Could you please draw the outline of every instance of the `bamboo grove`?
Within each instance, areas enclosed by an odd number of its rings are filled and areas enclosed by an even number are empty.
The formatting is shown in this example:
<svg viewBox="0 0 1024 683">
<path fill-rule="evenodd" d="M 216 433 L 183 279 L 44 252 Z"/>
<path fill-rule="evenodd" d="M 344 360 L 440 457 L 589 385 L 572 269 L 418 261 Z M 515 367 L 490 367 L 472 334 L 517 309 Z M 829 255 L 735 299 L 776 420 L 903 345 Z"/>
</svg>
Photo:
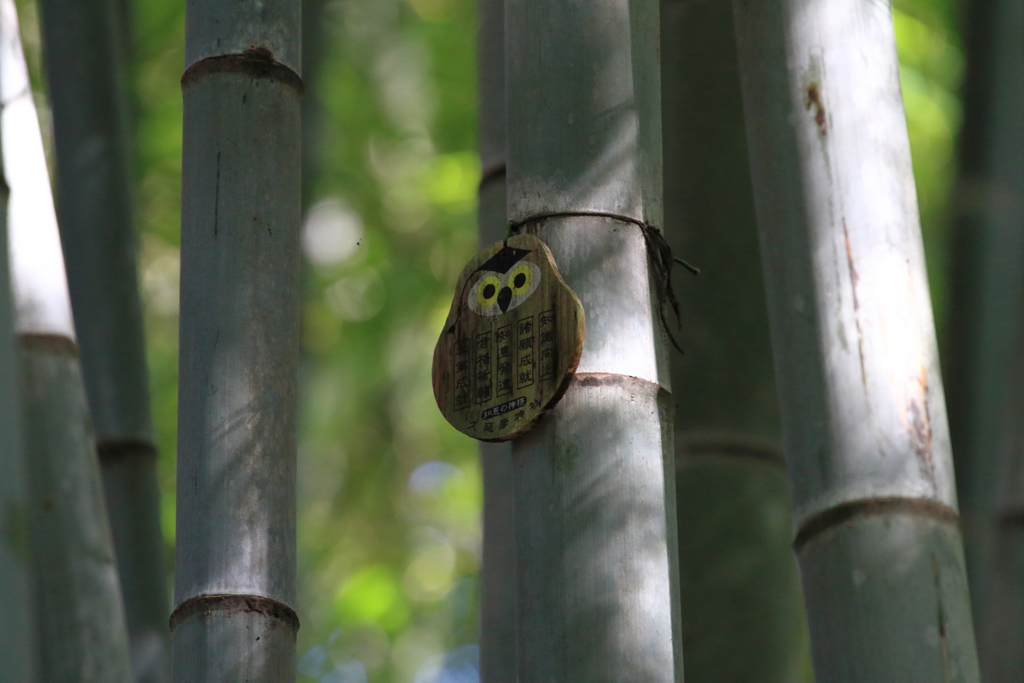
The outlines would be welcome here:
<svg viewBox="0 0 1024 683">
<path fill-rule="evenodd" d="M 0 683 L 286 681 L 327 683 L 898 682 L 1017 683 L 1024 673 L 1024 126 L 1024 5 L 1015 0 L 264 0 L 0 0 L 0 228 L 0 635 Z M 531 430 L 503 444 L 471 440 L 447 424 L 433 398 L 430 355 L 464 265 L 477 250 L 520 234 L 542 239 L 586 316 L 582 356 L 561 397 Z"/>
</svg>

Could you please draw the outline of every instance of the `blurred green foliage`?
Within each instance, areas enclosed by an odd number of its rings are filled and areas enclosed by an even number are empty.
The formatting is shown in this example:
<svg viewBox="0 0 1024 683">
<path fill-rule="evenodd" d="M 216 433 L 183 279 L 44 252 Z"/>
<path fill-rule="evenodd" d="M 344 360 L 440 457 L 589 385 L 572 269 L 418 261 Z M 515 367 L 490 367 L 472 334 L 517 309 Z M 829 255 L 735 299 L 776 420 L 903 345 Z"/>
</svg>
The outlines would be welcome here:
<svg viewBox="0 0 1024 683">
<path fill-rule="evenodd" d="M 305 192 L 308 206 L 302 235 L 305 257 L 299 462 L 300 670 L 305 680 L 336 681 L 411 682 L 434 655 L 476 640 L 477 572 L 480 560 L 480 477 L 475 443 L 449 427 L 433 404 L 429 362 L 458 273 L 476 249 L 475 197 L 480 171 L 476 148 L 475 2 L 464 0 L 307 0 Z M 177 316 L 181 125 L 180 77 L 184 60 L 184 3 L 179 0 L 125 0 L 132 23 L 129 68 L 136 126 L 137 192 L 141 284 L 146 313 L 152 393 L 159 448 L 164 532 L 173 557 L 177 379 Z M 944 317 L 946 238 L 960 108 L 957 93 L 964 62 L 957 30 L 957 5 L 951 0 L 897 0 L 894 14 L 911 142 L 937 319 Z M 48 118 L 40 71 L 37 15 L 32 0 L 18 3 L 45 132 Z"/>
</svg>

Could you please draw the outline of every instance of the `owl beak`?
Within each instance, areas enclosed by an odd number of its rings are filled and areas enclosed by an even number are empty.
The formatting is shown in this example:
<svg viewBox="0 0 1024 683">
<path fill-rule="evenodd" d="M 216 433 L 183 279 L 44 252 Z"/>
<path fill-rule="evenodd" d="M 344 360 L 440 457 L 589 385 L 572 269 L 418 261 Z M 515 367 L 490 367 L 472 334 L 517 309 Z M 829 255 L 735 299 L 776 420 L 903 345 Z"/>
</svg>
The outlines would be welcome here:
<svg viewBox="0 0 1024 683">
<path fill-rule="evenodd" d="M 511 288 L 505 287 L 498 292 L 497 302 L 503 314 L 507 310 L 513 295 Z"/>
</svg>

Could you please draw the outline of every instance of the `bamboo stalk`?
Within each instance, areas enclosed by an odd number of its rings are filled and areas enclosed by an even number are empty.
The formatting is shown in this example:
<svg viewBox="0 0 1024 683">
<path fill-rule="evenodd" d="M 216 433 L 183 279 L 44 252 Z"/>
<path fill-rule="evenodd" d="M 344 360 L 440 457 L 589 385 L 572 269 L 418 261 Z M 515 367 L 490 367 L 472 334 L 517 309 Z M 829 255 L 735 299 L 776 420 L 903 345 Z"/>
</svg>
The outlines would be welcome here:
<svg viewBox="0 0 1024 683">
<path fill-rule="evenodd" d="M 685 354 L 672 354 L 672 384 L 687 389 L 678 393 L 675 434 L 683 635 L 688 683 L 790 683 L 807 678 L 810 669 L 806 622 L 796 565 L 790 548 L 791 524 L 756 221 L 747 150 L 731 2 L 727 1 L 662 0 L 662 77 L 666 234 L 674 253 L 701 266 L 697 279 L 680 269 L 674 281 L 685 324 L 678 337 Z"/>
<path fill-rule="evenodd" d="M 961 135 L 957 210 L 950 273 L 950 322 L 947 327 L 945 357 L 950 399 L 950 424 L 957 460 L 957 475 L 982 669 L 988 682 L 1017 681 L 1024 677 L 1024 530 L 1024 485 L 1020 463 L 1024 447 L 1019 426 L 1024 419 L 1024 353 L 1024 174 L 1024 133 L 1019 120 L 1024 107 L 1024 7 L 1018 2 L 969 2 L 967 34 L 968 71 L 964 86 L 964 125 Z"/>
<path fill-rule="evenodd" d="M 175 609 L 171 617 L 174 681 L 187 682 L 233 680 L 287 681 L 295 675 L 295 488 L 296 390 L 299 349 L 299 228 L 301 216 L 300 160 L 300 3 L 296 0 L 272 0 L 257 7 L 241 0 L 221 3 L 189 2 L 186 17 L 186 69 L 182 82 L 184 104 L 178 486 Z"/>
<path fill-rule="evenodd" d="M 6 181 L 3 147 L 0 143 L 0 473 L 0 528 L 5 530 L 0 536 L 0 624 L 0 683 L 33 683 L 38 680 L 36 668 L 38 655 L 33 607 L 33 571 L 29 536 L 28 509 L 29 492 L 22 432 L 19 374 L 13 324 L 13 312 L 9 272 L 7 223 L 10 190 Z M 17 56 L 11 54 L 11 48 L 18 43 L 15 17 L 12 3 L 2 3 L 0 7 L 0 100 L 7 102 L 11 94 L 4 86 L 9 79 L 3 77 Z"/>
<path fill-rule="evenodd" d="M 998 447 L 1000 484 L 996 492 L 997 514 L 994 526 L 995 541 L 991 559 L 991 579 L 988 598 L 980 626 L 979 648 L 985 681 L 989 683 L 1013 683 L 1024 679 L 1024 582 L 1021 578 L 1024 573 L 1024 419 L 1020 419 L 1024 412 L 1024 328 L 1019 311 L 1012 347 L 1016 355 L 1006 368 L 1007 374 L 1015 382 L 1008 387 L 1003 414 L 1005 418 L 998 426 Z"/>
<path fill-rule="evenodd" d="M 41 639 L 40 680 L 59 682 L 122 683 L 131 678 L 126 628 L 113 544 L 105 508 L 76 345 L 70 337 L 50 331 L 30 332 L 23 328 L 18 335 L 21 349 L 23 393 L 32 496 L 30 514 L 33 552 L 36 564 L 36 600 Z"/>
<path fill-rule="evenodd" d="M 523 683 L 546 681 L 672 681 L 681 680 L 672 435 L 672 407 L 664 336 L 645 233 L 662 229 L 658 6 L 653 0 L 619 0 L 597 3 L 508 0 L 506 4 L 506 90 L 509 220 L 516 230 L 538 235 L 548 244 L 565 280 L 580 298 L 586 314 L 587 338 L 577 373 L 563 399 L 532 432 L 513 442 L 513 490 L 515 511 L 517 673 Z"/>
<path fill-rule="evenodd" d="M 480 674 L 482 683 L 512 683 L 516 682 L 515 619 L 515 549 L 512 484 L 512 457 L 510 443 L 480 443 L 483 487 L 483 548 L 480 578 Z M 479 140 L 482 174 L 478 196 L 478 227 L 481 246 L 493 244 L 507 236 L 506 203 L 504 61 L 504 0 L 480 0 L 478 7 Z"/>
<path fill-rule="evenodd" d="M 142 683 L 159 683 L 170 679 L 167 581 L 167 565 L 160 523 L 156 457 L 149 401 L 144 340 L 136 270 L 136 245 L 132 222 L 132 188 L 130 132 L 123 61 L 125 28 L 120 25 L 118 7 L 114 0 L 41 0 L 49 91 L 52 104 L 58 184 L 58 212 L 76 329 L 117 557 L 130 637 L 133 679 Z"/>
<path fill-rule="evenodd" d="M 978 681 L 978 672 L 945 411 L 925 269 L 890 6 L 856 0 L 734 0 L 745 111 L 784 438 L 792 488 L 796 551 L 801 570 L 817 680 L 839 683 L 858 681 Z"/>
<path fill-rule="evenodd" d="M 112 541 L 106 513 L 82 376 L 76 347 L 60 244 L 39 128 L 17 30 L 13 0 L 4 0 L 3 145 L 8 177 L 12 177 L 10 211 L 10 254 L 21 367 L 22 400 L 30 490 L 28 514 L 35 567 L 35 596 L 40 642 L 39 679 L 48 682 L 122 683 L 130 678 L 125 620 Z"/>
</svg>

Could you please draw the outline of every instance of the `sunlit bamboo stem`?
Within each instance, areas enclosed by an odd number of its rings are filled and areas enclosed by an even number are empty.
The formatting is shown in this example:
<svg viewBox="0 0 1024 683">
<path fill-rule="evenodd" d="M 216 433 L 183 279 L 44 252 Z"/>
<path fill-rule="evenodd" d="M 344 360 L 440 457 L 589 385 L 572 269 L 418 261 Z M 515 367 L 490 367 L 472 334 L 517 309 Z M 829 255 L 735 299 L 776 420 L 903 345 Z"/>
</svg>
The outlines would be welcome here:
<svg viewBox="0 0 1024 683">
<path fill-rule="evenodd" d="M 747 129 L 785 446 L 791 482 L 796 550 L 801 569 L 817 680 L 832 683 L 899 680 L 908 683 L 977 682 L 978 674 L 945 410 L 926 275 L 890 5 L 854 0 L 734 0 L 734 7 Z"/>
<path fill-rule="evenodd" d="M 52 683 L 123 683 L 131 679 L 124 612 L 89 413 L 75 339 L 60 244 L 40 131 L 16 26 L 13 0 L 3 0 L 2 80 L 3 100 L 3 149 L 7 175 L 11 180 L 9 215 L 12 280 L 16 310 L 15 325 L 21 356 L 21 377 L 25 443 L 30 485 L 29 516 L 34 567 L 36 612 L 40 642 L 39 680 Z"/>
<path fill-rule="evenodd" d="M 174 680 L 184 683 L 231 680 L 288 681 L 295 676 L 295 483 L 296 391 L 299 350 L 299 255 L 301 135 L 300 1 L 270 0 L 257 5 L 241 0 L 189 3 L 186 15 L 186 70 L 181 82 L 184 98 L 176 573 L 174 611 L 171 617 Z"/>
<path fill-rule="evenodd" d="M 564 0 L 506 0 L 506 89 L 508 176 L 508 219 L 516 231 L 536 234 L 547 242 L 567 283 L 579 296 L 586 314 L 586 341 L 578 371 L 563 399 L 534 431 L 513 442 L 513 485 L 516 536 L 517 672 L 521 683 L 549 682 L 676 681 L 681 679 L 677 582 L 674 475 L 672 464 L 672 411 L 666 344 L 660 321 L 658 285 L 644 232 L 662 229 L 660 105 L 658 47 L 658 2 L 650 0 L 575 3 Z"/>
<path fill-rule="evenodd" d="M 40 0 L 49 91 L 52 107 L 58 186 L 57 208 L 81 359 L 103 477 L 105 497 L 112 528 L 129 630 L 134 680 L 143 683 L 159 683 L 170 680 L 167 583 L 167 565 L 159 517 L 159 496 L 136 265 L 136 242 L 132 222 L 131 133 L 127 113 L 122 41 L 124 34 L 115 0 Z"/>
</svg>

